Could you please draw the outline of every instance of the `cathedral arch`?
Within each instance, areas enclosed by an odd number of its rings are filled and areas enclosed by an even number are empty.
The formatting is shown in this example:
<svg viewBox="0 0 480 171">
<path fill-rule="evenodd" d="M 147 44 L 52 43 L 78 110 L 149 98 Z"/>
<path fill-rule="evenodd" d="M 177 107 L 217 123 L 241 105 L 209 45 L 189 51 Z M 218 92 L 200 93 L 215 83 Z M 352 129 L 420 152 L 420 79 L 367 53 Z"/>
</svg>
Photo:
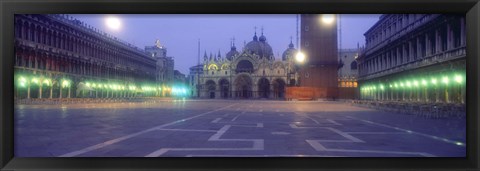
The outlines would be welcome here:
<svg viewBox="0 0 480 171">
<path fill-rule="evenodd" d="M 208 70 L 218 70 L 218 66 L 215 64 L 211 64 L 208 66 Z"/>
<path fill-rule="evenodd" d="M 215 95 L 216 85 L 215 81 L 211 80 L 209 80 L 205 83 L 208 94 L 207 94 L 209 98 L 213 99 L 214 97 L 215 99 Z"/>
<path fill-rule="evenodd" d="M 278 78 L 274 80 L 272 84 L 273 84 L 273 88 L 274 98 L 284 98 L 285 96 L 285 91 L 286 83 L 282 78 Z"/>
<path fill-rule="evenodd" d="M 236 66 L 236 72 L 239 73 L 245 72 L 248 73 L 253 73 L 254 70 L 253 63 L 248 60 L 241 60 L 241 62 L 240 60 Z"/>
<path fill-rule="evenodd" d="M 223 78 L 219 80 L 220 94 L 221 98 L 229 98 L 230 96 L 230 83 L 227 79 Z"/>
<path fill-rule="evenodd" d="M 228 66 L 230 65 L 226 63 L 222 65 L 221 68 L 223 70 L 227 70 L 231 67 Z"/>
<path fill-rule="evenodd" d="M 234 93 L 236 98 L 248 98 L 252 97 L 252 78 L 247 74 L 240 74 L 235 78 L 234 83 L 235 89 Z"/>
<path fill-rule="evenodd" d="M 257 84 L 258 88 L 258 96 L 261 98 L 268 98 L 270 94 L 270 82 L 267 78 L 263 77 L 259 79 Z"/>
</svg>

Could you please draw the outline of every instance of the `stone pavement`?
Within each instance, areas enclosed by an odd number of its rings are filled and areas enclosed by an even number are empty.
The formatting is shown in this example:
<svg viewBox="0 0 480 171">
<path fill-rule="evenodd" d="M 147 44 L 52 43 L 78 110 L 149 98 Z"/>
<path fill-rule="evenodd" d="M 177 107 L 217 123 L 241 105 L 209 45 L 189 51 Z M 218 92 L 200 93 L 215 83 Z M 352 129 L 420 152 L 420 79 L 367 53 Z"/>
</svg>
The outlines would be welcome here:
<svg viewBox="0 0 480 171">
<path fill-rule="evenodd" d="M 277 156 L 288 157 L 463 157 L 466 153 L 465 141 L 466 133 L 465 119 L 456 118 L 440 119 L 430 119 L 409 115 L 390 113 L 354 106 L 341 102 L 277 101 L 267 101 L 253 100 L 249 101 L 231 100 L 178 100 L 170 102 L 148 103 L 73 104 L 69 105 L 17 105 L 15 109 L 15 157 L 217 157 L 251 157 L 273 157 Z"/>
</svg>

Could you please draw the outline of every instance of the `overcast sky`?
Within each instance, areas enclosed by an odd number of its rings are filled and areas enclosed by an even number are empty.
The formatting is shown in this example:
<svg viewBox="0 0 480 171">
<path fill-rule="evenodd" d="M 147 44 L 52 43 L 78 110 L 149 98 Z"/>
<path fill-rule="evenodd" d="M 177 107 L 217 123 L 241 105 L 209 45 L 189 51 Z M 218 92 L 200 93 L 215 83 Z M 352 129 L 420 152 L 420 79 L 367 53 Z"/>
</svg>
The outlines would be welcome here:
<svg viewBox="0 0 480 171">
<path fill-rule="evenodd" d="M 288 46 L 292 36 L 295 47 L 297 49 L 296 38 L 296 33 L 297 24 L 296 15 L 292 14 L 249 14 L 235 15 L 213 14 L 209 15 L 177 14 L 173 15 L 159 14 L 118 15 L 96 14 L 78 14 L 72 16 L 102 31 L 115 36 L 140 48 L 154 45 L 156 39 L 159 39 L 162 44 L 167 48 L 167 55 L 175 58 L 175 68 L 188 76 L 189 68 L 197 64 L 198 40 L 200 39 L 201 58 L 203 59 L 204 52 L 217 54 L 219 50 L 223 57 L 230 49 L 231 38 L 235 37 L 235 42 L 238 52 L 242 49 L 244 42 L 248 42 L 252 40 L 256 26 L 257 34 L 260 37 L 262 27 L 268 43 L 272 46 L 273 51 L 276 58 L 280 59 L 283 52 Z M 361 46 L 366 43 L 363 35 L 374 23 L 378 21 L 380 14 L 342 14 L 340 18 L 342 43 L 340 48 L 356 48 L 358 42 Z M 115 17 L 120 20 L 121 26 L 118 30 L 113 29 L 107 26 L 106 21 L 107 17 Z"/>
</svg>

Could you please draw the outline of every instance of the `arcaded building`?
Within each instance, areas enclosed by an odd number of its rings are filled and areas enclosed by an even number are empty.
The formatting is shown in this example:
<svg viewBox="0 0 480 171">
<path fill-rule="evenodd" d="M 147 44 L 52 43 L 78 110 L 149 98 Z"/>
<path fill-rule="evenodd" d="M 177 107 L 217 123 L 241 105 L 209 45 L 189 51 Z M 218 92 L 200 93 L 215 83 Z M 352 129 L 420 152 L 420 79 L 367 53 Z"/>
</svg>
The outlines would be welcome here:
<svg viewBox="0 0 480 171">
<path fill-rule="evenodd" d="M 295 72 L 293 55 L 297 54 L 292 42 L 287 45 L 282 57 L 275 57 L 266 37 L 262 32 L 259 38 L 255 32 L 252 41 L 245 44 L 242 50 L 238 51 L 233 41 L 230 51 L 224 55 L 219 53 L 209 55 L 205 52 L 202 63 L 203 67 L 203 71 L 197 71 L 192 74 L 199 74 L 199 90 L 198 95 L 202 98 L 239 98 L 282 99 L 285 97 L 285 89 L 288 83 L 295 84 L 297 78 Z M 195 89 L 197 88 L 195 77 L 190 77 L 192 83 L 191 87 Z M 196 68 L 191 68 L 191 71 Z"/>
<path fill-rule="evenodd" d="M 15 99 L 34 98 L 59 98 L 88 97 L 127 97 L 137 93 L 142 84 L 151 84 L 155 83 L 156 60 L 143 50 L 100 31 L 80 21 L 65 15 L 39 15 L 21 14 L 15 16 L 15 86 Z"/>
<path fill-rule="evenodd" d="M 461 15 L 417 14 L 389 14 L 380 16 L 379 21 L 364 34 L 366 39 L 366 48 L 358 58 L 359 76 L 358 80 L 361 93 L 361 99 L 369 100 L 413 102 L 424 103 L 446 103 L 465 104 L 466 49 L 465 28 L 465 16 Z"/>
</svg>

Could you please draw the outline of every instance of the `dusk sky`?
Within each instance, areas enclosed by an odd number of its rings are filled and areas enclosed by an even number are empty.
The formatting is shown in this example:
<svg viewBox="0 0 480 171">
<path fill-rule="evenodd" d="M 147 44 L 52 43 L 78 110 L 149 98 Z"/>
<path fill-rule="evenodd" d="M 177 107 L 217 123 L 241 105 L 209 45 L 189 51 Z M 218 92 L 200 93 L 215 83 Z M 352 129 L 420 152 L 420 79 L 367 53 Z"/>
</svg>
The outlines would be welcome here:
<svg viewBox="0 0 480 171">
<path fill-rule="evenodd" d="M 168 15 L 164 14 L 121 15 L 93 14 L 77 14 L 72 16 L 100 30 L 117 37 L 142 49 L 146 46 L 153 46 L 157 38 L 167 49 L 167 55 L 175 58 L 175 68 L 188 76 L 189 68 L 197 64 L 198 48 L 198 41 L 200 38 L 200 48 L 202 60 L 205 50 L 209 56 L 210 53 L 217 55 L 219 50 L 223 58 L 230 49 L 231 38 L 235 37 L 235 43 L 238 51 L 241 51 L 245 42 L 247 43 L 252 40 L 256 26 L 257 36 L 261 36 L 261 28 L 263 27 L 263 32 L 272 48 L 276 58 L 280 59 L 283 52 L 288 46 L 292 37 L 296 49 L 296 15 L 292 14 L 255 14 L 229 15 L 219 14 L 209 15 L 205 14 L 199 15 L 176 14 Z M 340 18 L 342 43 L 340 48 L 356 48 L 358 42 L 361 46 L 366 43 L 363 35 L 374 23 L 378 21 L 380 14 L 342 14 Z M 106 20 L 110 17 L 118 18 L 120 25 L 118 29 L 114 29 L 108 26 Z"/>
</svg>

